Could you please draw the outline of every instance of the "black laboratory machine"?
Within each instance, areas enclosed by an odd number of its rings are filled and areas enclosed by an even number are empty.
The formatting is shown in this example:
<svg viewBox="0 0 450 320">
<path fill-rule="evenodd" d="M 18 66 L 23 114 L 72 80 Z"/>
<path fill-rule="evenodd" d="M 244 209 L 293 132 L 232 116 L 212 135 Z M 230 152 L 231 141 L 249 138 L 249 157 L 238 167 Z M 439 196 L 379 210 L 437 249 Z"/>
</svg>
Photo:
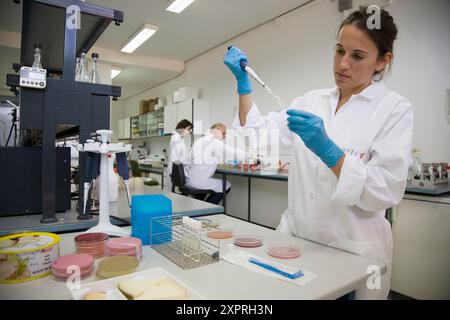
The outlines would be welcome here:
<svg viewBox="0 0 450 320">
<path fill-rule="evenodd" d="M 14 135 L 14 143 L 0 147 L 0 216 L 35 214 L 42 214 L 41 223 L 53 223 L 57 221 L 56 213 L 71 210 L 70 169 L 71 155 L 70 148 L 57 146 L 57 142 L 66 137 L 75 137 L 82 143 L 91 138 L 97 130 L 110 128 L 110 101 L 121 96 L 121 87 L 90 82 L 76 81 L 77 58 L 88 52 L 107 28 L 117 28 L 123 21 L 123 12 L 75 0 L 9 0 L 22 7 L 22 23 L 20 61 L 12 65 L 12 74 L 7 74 L 7 86 L 18 96 L 19 108 L 13 110 L 13 120 L 19 122 L 19 136 Z M 79 152 L 79 176 L 83 177 L 86 169 L 86 154 Z M 85 211 L 80 210 L 78 219 L 92 219 L 89 205 Z M 83 192 L 79 192 L 79 208 L 83 208 Z M 82 179 L 80 179 L 78 190 L 82 190 Z M 12 127 L 17 131 L 17 122 Z"/>
</svg>

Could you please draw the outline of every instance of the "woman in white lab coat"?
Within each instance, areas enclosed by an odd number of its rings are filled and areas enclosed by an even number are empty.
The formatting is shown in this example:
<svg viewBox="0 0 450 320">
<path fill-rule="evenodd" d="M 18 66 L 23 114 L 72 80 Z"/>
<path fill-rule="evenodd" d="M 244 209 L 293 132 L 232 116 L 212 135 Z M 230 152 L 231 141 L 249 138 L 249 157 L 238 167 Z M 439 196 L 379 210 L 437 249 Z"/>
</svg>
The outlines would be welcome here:
<svg viewBox="0 0 450 320">
<path fill-rule="evenodd" d="M 381 79 L 393 58 L 393 44 L 397 34 L 397 28 L 388 12 L 381 10 L 381 28 L 369 29 L 367 24 L 369 17 L 366 7 L 361 7 L 345 19 L 340 27 L 334 53 L 334 66 L 335 88 L 311 91 L 292 101 L 288 109 L 262 116 L 250 96 L 252 89 L 249 77 L 240 67 L 240 61 L 247 61 L 245 54 L 232 46 L 223 60 L 237 77 L 240 108 L 232 127 L 279 129 L 280 147 L 289 148 L 292 154 L 288 183 L 288 208 L 282 215 L 278 231 L 311 240 L 383 262 L 386 266 L 386 272 L 381 278 L 369 277 L 372 282 L 356 291 L 355 299 L 386 299 L 389 292 L 393 250 L 393 240 L 390 226 L 385 217 L 385 210 L 399 204 L 404 194 L 406 184 L 413 127 L 413 108 L 405 98 L 387 88 Z M 300 75 L 299 81 L 308 81 Z"/>
<path fill-rule="evenodd" d="M 185 119 L 183 119 L 177 124 L 176 128 L 172 134 L 169 147 L 169 164 L 168 162 L 169 176 L 172 171 L 172 165 L 174 161 L 179 161 L 185 165 L 189 162 L 189 150 L 188 145 L 191 143 L 185 141 L 185 137 L 188 137 L 192 132 L 193 126 L 191 122 Z"/>
</svg>

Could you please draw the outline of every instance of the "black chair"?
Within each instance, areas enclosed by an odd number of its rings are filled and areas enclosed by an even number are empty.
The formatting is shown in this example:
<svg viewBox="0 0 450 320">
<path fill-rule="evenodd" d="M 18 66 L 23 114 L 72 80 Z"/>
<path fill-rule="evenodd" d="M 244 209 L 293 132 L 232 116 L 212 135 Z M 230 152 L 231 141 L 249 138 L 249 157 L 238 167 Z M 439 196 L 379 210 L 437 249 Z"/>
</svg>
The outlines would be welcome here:
<svg viewBox="0 0 450 320">
<path fill-rule="evenodd" d="M 214 193 L 212 190 L 196 189 L 186 186 L 186 182 L 184 168 L 183 164 L 179 161 L 175 161 L 172 165 L 171 181 L 172 183 L 172 192 L 176 193 L 175 192 L 175 187 L 178 187 L 179 192 L 183 195 L 189 196 L 191 195 L 198 199 L 202 198 L 203 199 L 208 196 Z"/>
</svg>

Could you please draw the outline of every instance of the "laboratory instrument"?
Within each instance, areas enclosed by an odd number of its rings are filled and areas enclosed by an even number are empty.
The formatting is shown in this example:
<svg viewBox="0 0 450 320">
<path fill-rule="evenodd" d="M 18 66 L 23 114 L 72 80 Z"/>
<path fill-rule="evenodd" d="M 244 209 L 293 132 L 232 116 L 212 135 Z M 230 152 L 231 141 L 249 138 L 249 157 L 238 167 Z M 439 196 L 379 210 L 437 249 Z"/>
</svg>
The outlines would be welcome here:
<svg viewBox="0 0 450 320">
<path fill-rule="evenodd" d="M 109 206 L 108 167 L 108 153 L 118 153 L 130 151 L 132 148 L 131 144 L 126 145 L 122 143 L 109 143 L 113 132 L 109 130 L 97 130 L 97 134 L 101 135 L 101 142 L 90 142 L 79 145 L 79 151 L 88 152 L 99 153 L 101 158 L 100 163 L 100 188 L 99 211 L 99 221 L 98 225 L 88 230 L 87 233 L 102 232 L 110 235 L 119 236 L 129 236 L 129 231 L 114 225 L 110 222 L 109 215 L 110 210 Z"/>
<path fill-rule="evenodd" d="M 279 96 L 273 92 L 273 91 L 256 73 L 248 64 L 247 62 L 243 61 L 240 62 L 241 69 L 245 71 L 255 79 L 275 100 L 281 109 L 285 109 L 287 107 L 286 106 Z"/>
</svg>

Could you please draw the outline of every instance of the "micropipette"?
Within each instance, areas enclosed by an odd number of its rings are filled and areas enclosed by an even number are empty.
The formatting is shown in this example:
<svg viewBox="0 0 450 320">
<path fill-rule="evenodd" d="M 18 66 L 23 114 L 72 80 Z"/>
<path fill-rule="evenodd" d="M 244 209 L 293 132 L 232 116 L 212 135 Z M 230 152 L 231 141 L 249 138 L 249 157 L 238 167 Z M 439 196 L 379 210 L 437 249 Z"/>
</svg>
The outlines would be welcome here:
<svg viewBox="0 0 450 320">
<path fill-rule="evenodd" d="M 263 82 L 259 76 L 256 73 L 248 64 L 248 63 L 242 60 L 240 62 L 240 66 L 242 70 L 247 72 L 253 78 L 264 88 L 265 88 L 268 93 L 276 100 L 279 106 L 283 109 L 287 108 L 286 107 L 284 103 L 279 96 L 275 94 L 269 86 Z M 227 48 L 230 50 L 231 46 Z"/>
<path fill-rule="evenodd" d="M 131 206 L 131 202 L 129 188 L 129 169 L 127 160 L 126 156 L 126 152 L 122 152 L 124 153 L 117 153 L 116 156 L 117 163 L 119 175 L 122 179 L 126 188 L 126 193 L 129 205 L 130 208 Z"/>
<path fill-rule="evenodd" d="M 269 86 L 262 81 L 253 69 L 249 67 L 249 66 L 245 61 L 241 61 L 240 63 L 241 69 L 248 72 L 262 87 L 266 89 L 266 90 L 277 102 L 280 107 L 284 109 L 285 105 L 279 96 L 275 94 Z"/>
</svg>

